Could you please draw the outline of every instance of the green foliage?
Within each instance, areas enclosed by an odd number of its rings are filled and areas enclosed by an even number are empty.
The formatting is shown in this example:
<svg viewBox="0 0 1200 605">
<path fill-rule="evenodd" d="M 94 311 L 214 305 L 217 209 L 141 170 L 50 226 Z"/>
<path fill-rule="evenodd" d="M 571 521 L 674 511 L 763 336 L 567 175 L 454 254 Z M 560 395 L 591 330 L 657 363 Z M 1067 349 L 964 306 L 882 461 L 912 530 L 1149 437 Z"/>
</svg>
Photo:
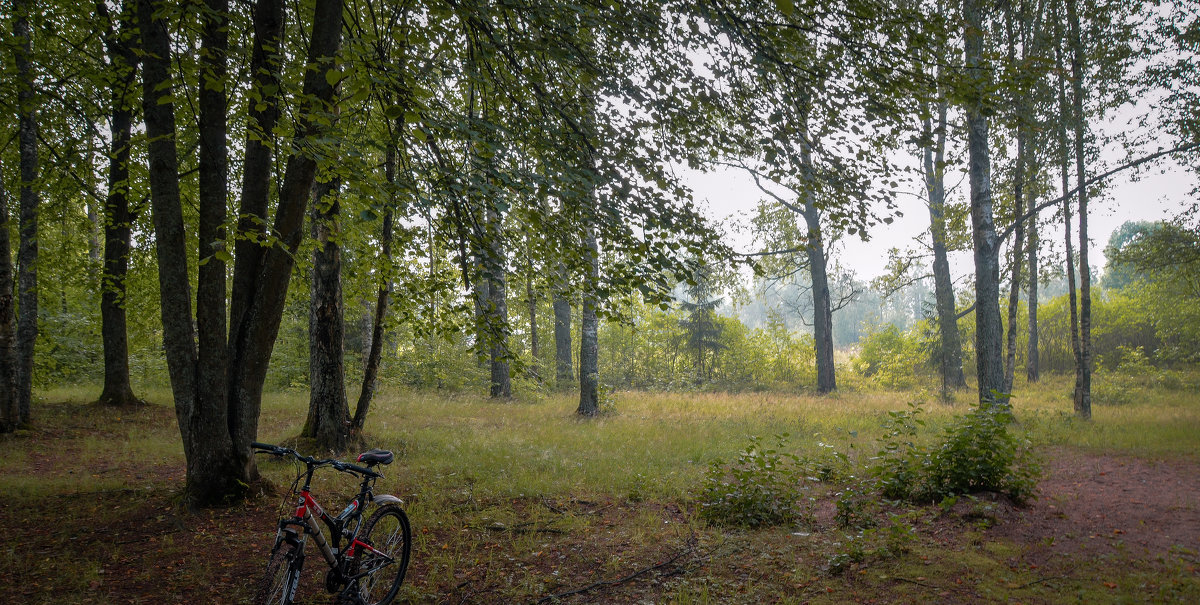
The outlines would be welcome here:
<svg viewBox="0 0 1200 605">
<path fill-rule="evenodd" d="M 1040 470 L 1030 453 L 1028 442 L 1013 435 L 1009 429 L 1012 417 L 1006 404 L 984 402 L 946 428 L 941 443 L 931 448 L 916 442 L 920 428 L 924 426 L 920 405 L 911 404 L 908 411 L 890 412 L 880 450 L 871 469 L 885 498 L 929 502 L 935 502 L 951 496 L 987 491 L 1003 493 L 1019 502 L 1032 496 Z"/>
<path fill-rule="evenodd" d="M 99 334 L 99 325 L 96 317 L 77 310 L 42 306 L 39 310 L 39 331 L 34 368 L 34 385 L 40 388 L 53 385 L 86 383 L 101 380 L 103 376 L 103 358 Z"/>
<path fill-rule="evenodd" d="M 913 387 L 920 378 L 922 371 L 927 369 L 925 347 L 918 329 L 902 331 L 895 326 L 889 324 L 876 331 L 870 332 L 860 342 L 860 349 L 852 364 L 856 372 L 866 377 L 871 378 L 884 387 L 896 389 L 908 389 Z"/>
<path fill-rule="evenodd" d="M 712 461 L 699 495 L 700 517 L 713 524 L 752 527 L 792 524 L 806 519 L 809 514 L 803 501 L 807 493 L 807 482 L 811 480 L 808 463 L 799 456 L 784 451 L 788 434 L 777 435 L 775 448 L 765 447 L 758 437 L 751 437 L 751 444 L 740 453 L 735 461 L 727 466 L 720 460 Z"/>
</svg>

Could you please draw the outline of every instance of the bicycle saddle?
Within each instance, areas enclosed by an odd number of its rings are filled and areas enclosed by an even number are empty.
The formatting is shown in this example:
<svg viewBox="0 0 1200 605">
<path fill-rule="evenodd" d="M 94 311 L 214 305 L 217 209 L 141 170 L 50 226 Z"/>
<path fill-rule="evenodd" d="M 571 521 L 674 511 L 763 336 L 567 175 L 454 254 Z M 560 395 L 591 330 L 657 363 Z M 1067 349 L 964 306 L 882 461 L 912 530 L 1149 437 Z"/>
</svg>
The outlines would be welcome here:
<svg viewBox="0 0 1200 605">
<path fill-rule="evenodd" d="M 355 461 L 371 466 L 378 464 L 388 465 L 394 460 L 394 456 L 391 451 L 375 449 L 372 449 L 360 454 Z"/>
</svg>

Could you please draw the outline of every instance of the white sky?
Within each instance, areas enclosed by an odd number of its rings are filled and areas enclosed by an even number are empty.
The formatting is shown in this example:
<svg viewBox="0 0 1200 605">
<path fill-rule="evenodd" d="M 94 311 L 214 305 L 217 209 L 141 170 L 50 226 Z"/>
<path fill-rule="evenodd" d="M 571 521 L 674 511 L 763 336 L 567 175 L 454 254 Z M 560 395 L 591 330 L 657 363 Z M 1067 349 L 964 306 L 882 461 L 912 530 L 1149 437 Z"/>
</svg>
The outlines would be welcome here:
<svg viewBox="0 0 1200 605">
<path fill-rule="evenodd" d="M 1172 217 L 1196 200 L 1189 193 L 1197 184 L 1196 175 L 1168 160 L 1149 169 L 1141 170 L 1140 180 L 1134 182 L 1124 173 L 1113 176 L 1112 186 L 1104 196 L 1090 201 L 1089 224 L 1091 265 L 1101 271 L 1105 263 L 1103 250 L 1112 232 L 1127 220 L 1158 220 Z M 913 239 L 929 227 L 928 211 L 923 200 L 916 198 L 923 192 L 915 190 L 897 197 L 902 216 L 889 225 L 878 225 L 871 231 L 871 241 L 863 243 L 858 237 L 845 237 L 837 259 L 843 267 L 852 268 L 860 280 L 866 281 L 883 273 L 887 262 L 887 250 L 893 247 L 904 249 L 913 245 Z M 682 175 L 706 214 L 715 220 L 750 214 L 760 200 L 765 197 L 746 173 L 740 169 L 725 168 L 708 173 L 685 171 Z M 952 257 L 952 271 L 957 279 L 973 271 L 971 253 L 964 252 Z M 751 252 L 752 243 L 748 235 L 728 231 L 731 241 L 738 251 Z M 1061 239 L 1061 226 L 1053 232 L 1043 228 L 1043 238 Z M 947 187 L 954 185 L 962 175 L 947 171 Z M 965 180 L 953 194 L 964 195 L 967 187 Z M 1123 160 L 1113 157 L 1108 166 L 1118 166 Z"/>
</svg>

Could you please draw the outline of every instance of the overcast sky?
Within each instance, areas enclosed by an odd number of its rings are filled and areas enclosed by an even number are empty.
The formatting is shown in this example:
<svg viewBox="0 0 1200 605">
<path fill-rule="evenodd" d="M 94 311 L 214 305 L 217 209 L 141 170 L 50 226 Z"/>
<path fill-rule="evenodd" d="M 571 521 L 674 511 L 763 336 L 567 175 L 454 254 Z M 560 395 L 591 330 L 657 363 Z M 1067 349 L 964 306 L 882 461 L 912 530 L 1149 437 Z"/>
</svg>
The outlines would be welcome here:
<svg viewBox="0 0 1200 605">
<path fill-rule="evenodd" d="M 1195 175 L 1170 160 L 1142 172 L 1136 182 L 1124 175 L 1117 175 L 1105 195 L 1090 202 L 1089 223 L 1091 264 L 1101 270 L 1104 266 L 1103 249 L 1113 231 L 1127 220 L 1158 220 L 1172 217 L 1196 200 L 1189 195 L 1197 183 Z M 887 249 L 894 247 L 904 249 L 913 245 L 913 239 L 929 227 L 928 211 L 918 189 L 897 197 L 903 215 L 890 225 L 878 225 L 871 233 L 871 241 L 863 243 L 856 237 L 845 237 L 838 258 L 843 267 L 852 268 L 860 280 L 867 280 L 883 273 L 887 262 Z M 722 219 L 749 214 L 764 196 L 749 176 L 739 169 L 727 168 L 708 173 L 684 172 L 683 178 L 693 189 L 695 197 L 711 218 Z M 972 272 L 972 258 L 968 251 L 952 257 L 952 271 L 957 278 Z M 739 251 L 751 252 L 752 242 L 747 235 L 730 232 L 731 240 Z M 951 187 L 965 176 L 957 172 L 948 172 L 947 187 Z M 1060 223 L 1052 233 L 1043 233 L 1044 238 L 1062 239 Z M 963 196 L 968 186 L 965 179 L 953 194 Z M 1122 163 L 1114 158 L 1108 166 L 1115 166 Z"/>
</svg>

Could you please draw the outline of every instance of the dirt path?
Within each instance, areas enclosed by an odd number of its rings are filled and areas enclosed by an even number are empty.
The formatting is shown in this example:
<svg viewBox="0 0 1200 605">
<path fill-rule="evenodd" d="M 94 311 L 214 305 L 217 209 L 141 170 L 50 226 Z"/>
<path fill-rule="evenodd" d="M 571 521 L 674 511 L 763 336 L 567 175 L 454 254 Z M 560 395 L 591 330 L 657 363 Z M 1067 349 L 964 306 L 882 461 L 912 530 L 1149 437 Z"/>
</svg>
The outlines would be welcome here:
<svg viewBox="0 0 1200 605">
<path fill-rule="evenodd" d="M 1182 461 L 1152 461 L 1126 456 L 1086 453 L 1066 448 L 1053 448 L 1045 452 L 1046 474 L 1039 486 L 1039 499 L 1026 507 L 1008 511 L 1000 524 L 988 533 L 1027 545 L 1026 557 L 1034 564 L 1045 564 L 1057 557 L 1072 557 L 1079 561 L 1119 553 L 1138 558 L 1153 558 L 1173 551 L 1195 559 L 1200 547 L 1200 464 Z"/>
</svg>

